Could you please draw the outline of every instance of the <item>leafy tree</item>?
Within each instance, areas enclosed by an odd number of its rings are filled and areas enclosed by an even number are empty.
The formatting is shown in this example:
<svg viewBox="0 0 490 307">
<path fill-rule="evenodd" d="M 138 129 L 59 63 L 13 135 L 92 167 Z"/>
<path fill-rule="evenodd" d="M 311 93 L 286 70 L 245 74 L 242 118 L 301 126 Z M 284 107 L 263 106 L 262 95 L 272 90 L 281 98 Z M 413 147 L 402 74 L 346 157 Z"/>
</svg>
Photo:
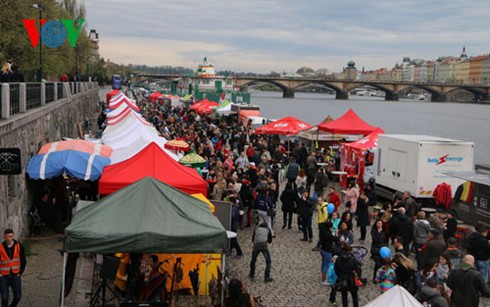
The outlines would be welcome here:
<svg viewBox="0 0 490 307">
<path fill-rule="evenodd" d="M 0 61 L 3 62 L 11 58 L 21 69 L 24 73 L 27 81 L 34 81 L 34 77 L 39 68 L 39 43 L 36 49 L 32 47 L 27 33 L 22 20 L 27 19 L 39 20 L 38 10 L 34 8 L 32 0 L 0 0 Z M 75 70 L 76 52 L 78 52 L 79 65 L 82 74 L 87 72 L 86 63 L 90 60 L 91 44 L 86 29 L 83 28 L 78 38 L 77 49 L 73 48 L 69 45 L 68 39 L 63 45 L 57 48 L 49 48 L 43 45 L 42 49 L 44 78 L 52 79 L 57 78 L 63 73 L 75 74 Z M 39 0 L 34 2 L 43 5 L 42 14 L 42 18 L 48 20 L 73 19 L 77 20 L 85 17 L 85 7 L 76 0 L 68 0 L 61 2 L 53 0 Z"/>
</svg>

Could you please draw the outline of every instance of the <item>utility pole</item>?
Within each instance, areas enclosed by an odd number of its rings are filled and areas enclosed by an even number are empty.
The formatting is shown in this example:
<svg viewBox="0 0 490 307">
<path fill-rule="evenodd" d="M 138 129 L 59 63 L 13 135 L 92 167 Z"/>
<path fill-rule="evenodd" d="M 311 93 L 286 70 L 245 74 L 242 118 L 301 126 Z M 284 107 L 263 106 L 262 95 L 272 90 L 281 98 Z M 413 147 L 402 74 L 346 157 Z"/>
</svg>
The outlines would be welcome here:
<svg viewBox="0 0 490 307">
<path fill-rule="evenodd" d="M 39 62 L 38 81 L 41 82 L 42 82 L 43 73 L 42 54 L 42 42 L 41 37 L 40 35 L 39 48 Z M 41 28 L 42 12 L 43 6 L 40 4 L 33 4 L 32 6 L 35 8 L 37 8 L 39 13 L 39 33 L 41 33 Z"/>
</svg>

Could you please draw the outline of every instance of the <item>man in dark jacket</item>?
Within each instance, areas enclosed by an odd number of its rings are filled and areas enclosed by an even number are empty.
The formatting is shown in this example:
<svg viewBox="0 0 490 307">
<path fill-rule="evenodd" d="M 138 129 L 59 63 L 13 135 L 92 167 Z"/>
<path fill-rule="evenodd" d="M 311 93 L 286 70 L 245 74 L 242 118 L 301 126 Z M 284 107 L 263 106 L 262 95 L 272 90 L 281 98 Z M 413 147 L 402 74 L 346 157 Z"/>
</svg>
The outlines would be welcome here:
<svg viewBox="0 0 490 307">
<path fill-rule="evenodd" d="M 359 265 L 351 251 L 352 251 L 352 247 L 345 243 L 342 243 L 342 251 L 335 263 L 334 268 L 337 278 L 336 284 L 338 288 L 337 290 L 341 292 L 342 296 L 342 300 L 343 306 L 348 306 L 348 300 L 347 293 L 350 292 L 352 296 L 353 306 L 358 307 L 358 289 L 355 285 L 353 271 L 355 271 L 359 277 L 360 275 L 360 270 Z"/>
<path fill-rule="evenodd" d="M 405 191 L 403 194 L 402 198 L 402 202 L 403 206 L 406 210 L 406 215 L 412 219 L 413 219 L 417 213 L 419 211 L 420 207 L 412 197 L 409 191 Z"/>
<path fill-rule="evenodd" d="M 440 257 L 446 249 L 446 245 L 439 231 L 435 229 L 431 229 L 428 240 L 426 244 L 423 248 L 423 259 L 424 267 L 426 267 L 425 264 L 431 263 L 435 263 L 439 261 Z"/>
<path fill-rule="evenodd" d="M 414 228 L 412 220 L 406 213 L 406 209 L 402 207 L 398 209 L 398 214 L 393 220 L 390 226 L 390 236 L 395 237 L 400 236 L 403 240 L 404 247 L 405 251 L 404 253 L 405 255 L 409 254 L 410 245 L 413 239 Z"/>
<path fill-rule="evenodd" d="M 453 237 L 453 239 L 456 235 L 457 227 L 457 221 L 452 210 L 448 210 L 446 213 L 447 218 L 446 223 L 446 228 L 444 232 L 444 238 L 446 241 L 450 238 Z"/>
<path fill-rule="evenodd" d="M 253 191 L 251 187 L 251 182 L 247 179 L 249 178 L 244 177 L 242 181 L 242 185 L 239 192 L 239 195 L 242 201 L 243 211 L 244 209 L 245 213 L 242 218 L 242 227 L 244 223 L 246 228 L 251 226 L 252 216 L 252 211 L 254 207 L 254 196 Z"/>
<path fill-rule="evenodd" d="M 361 236 L 359 240 L 359 244 L 363 244 L 366 238 L 367 229 L 366 228 L 369 224 L 369 217 L 368 204 L 367 202 L 368 200 L 365 193 L 361 191 L 359 198 L 357 202 L 357 208 L 356 212 L 357 220 L 357 224 L 360 228 Z"/>
<path fill-rule="evenodd" d="M 447 253 L 451 262 L 452 266 L 453 269 L 457 269 L 460 268 L 462 261 L 464 257 L 464 253 L 460 250 L 458 249 L 457 244 L 457 240 L 454 238 L 449 238 L 447 241 L 448 246 L 446 252 L 444 253 Z"/>
<path fill-rule="evenodd" d="M 289 230 L 290 228 L 291 230 L 292 218 L 295 207 L 295 201 L 296 193 L 293 191 L 291 183 L 287 183 L 285 189 L 282 193 L 280 197 L 281 203 L 282 203 L 283 219 L 283 225 L 282 229 L 286 229 L 285 228 L 287 224 Z"/>
<path fill-rule="evenodd" d="M 297 163 L 295 158 L 290 158 L 290 161 L 288 165 L 285 170 L 285 176 L 288 180 L 288 182 L 292 183 L 294 189 L 296 189 L 296 184 L 295 182 L 300 170 L 300 165 Z"/>
<path fill-rule="evenodd" d="M 299 156 L 299 160 L 298 161 L 300 165 L 300 166 L 304 167 L 305 165 L 306 160 L 308 156 L 308 153 L 304 143 L 301 143 L 301 147 L 299 147 L 299 151 L 298 152 Z"/>
<path fill-rule="evenodd" d="M 451 300 L 451 307 L 475 307 L 479 306 L 479 296 L 481 292 L 485 297 L 490 297 L 490 290 L 484 281 L 481 275 L 474 267 L 474 257 L 471 255 L 466 255 L 464 258 L 460 269 L 455 269 L 450 272 L 447 281 L 447 286 L 452 289 Z"/>
<path fill-rule="evenodd" d="M 317 163 L 313 151 L 306 159 L 305 165 L 304 169 L 305 167 L 307 178 L 307 182 L 308 186 L 311 186 L 313 183 L 317 169 Z"/>
<path fill-rule="evenodd" d="M 467 253 L 473 255 L 475 259 L 476 267 L 480 272 L 482 276 L 485 283 L 488 282 L 488 273 L 489 265 L 488 260 L 490 257 L 490 245 L 486 239 L 487 233 L 487 229 L 483 224 L 479 224 L 474 228 L 477 230 L 468 237 L 467 242 Z"/>
<path fill-rule="evenodd" d="M 426 302 L 428 306 L 435 307 L 448 307 L 448 304 L 446 300 L 442 295 L 440 290 L 438 288 L 438 283 L 436 278 L 432 277 L 427 280 L 425 284 L 415 296 L 416 299 L 420 302 Z"/>
</svg>

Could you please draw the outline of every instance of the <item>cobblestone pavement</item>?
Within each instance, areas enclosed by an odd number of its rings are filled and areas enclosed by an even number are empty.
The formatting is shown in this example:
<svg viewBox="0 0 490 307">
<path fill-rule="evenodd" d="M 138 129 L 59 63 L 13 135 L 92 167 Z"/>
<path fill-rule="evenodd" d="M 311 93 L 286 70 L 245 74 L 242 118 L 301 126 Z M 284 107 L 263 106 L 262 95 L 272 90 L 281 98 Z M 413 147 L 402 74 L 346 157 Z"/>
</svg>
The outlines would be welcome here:
<svg viewBox="0 0 490 307">
<path fill-rule="evenodd" d="M 253 227 L 247 228 L 238 232 L 238 239 L 245 256 L 237 260 L 232 256 L 227 258 L 229 262 L 229 278 L 238 277 L 248 281 L 248 288 L 252 293 L 262 296 L 262 300 L 266 306 L 313 306 L 317 305 L 328 306 L 329 302 L 330 286 L 321 286 L 321 254 L 317 251 L 312 251 L 318 238 L 318 230 L 315 224 L 313 228 L 313 243 L 300 241 L 302 234 L 298 229 L 296 222 L 296 214 L 293 218 L 293 229 L 282 229 L 282 214 L 279 201 L 276 221 L 274 227 L 275 237 L 269 246 L 272 262 L 271 277 L 275 280 L 270 283 L 263 283 L 263 276 L 265 269 L 265 261 L 262 255 L 259 255 L 256 266 L 256 275 L 253 281 L 248 278 L 252 249 L 251 236 L 252 238 Z M 362 266 L 363 274 L 368 280 L 368 284 L 359 289 L 359 302 L 361 307 L 381 294 L 371 281 L 374 262 L 370 259 L 368 254 L 365 258 Z M 365 243 L 361 245 L 358 241 L 360 234 L 359 228 L 355 226 L 354 221 L 355 241 L 354 246 L 358 245 L 366 247 L 369 251 L 371 240 L 369 230 Z M 341 294 L 337 293 L 337 304 L 341 307 Z M 351 306 L 351 299 L 349 294 L 349 301 Z"/>
<path fill-rule="evenodd" d="M 61 236 L 53 234 L 48 234 L 40 238 L 39 236 L 21 240 L 25 246 L 28 253 L 26 269 L 22 278 L 22 297 L 19 306 L 24 306 L 28 307 L 37 306 L 43 307 L 54 306 L 59 306 L 59 295 L 61 290 L 62 272 L 62 268 L 63 258 L 57 250 L 62 248 L 62 243 L 57 239 Z"/>
</svg>

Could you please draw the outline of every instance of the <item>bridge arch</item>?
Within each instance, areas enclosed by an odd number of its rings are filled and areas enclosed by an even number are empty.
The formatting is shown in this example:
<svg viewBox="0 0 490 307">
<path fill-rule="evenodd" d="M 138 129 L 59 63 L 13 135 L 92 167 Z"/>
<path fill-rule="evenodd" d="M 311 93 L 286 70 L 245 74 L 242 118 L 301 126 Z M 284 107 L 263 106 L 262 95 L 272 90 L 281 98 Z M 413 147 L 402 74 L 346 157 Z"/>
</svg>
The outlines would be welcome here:
<svg viewBox="0 0 490 307">
<path fill-rule="evenodd" d="M 396 92 L 392 89 L 389 87 L 382 84 L 377 83 L 373 82 L 366 82 L 362 83 L 354 83 L 346 88 L 345 90 L 349 92 L 350 91 L 356 88 L 368 87 L 372 87 L 382 91 L 385 93 L 385 100 L 392 101 L 398 101 L 399 99 L 398 92 Z"/>
<path fill-rule="evenodd" d="M 302 82 L 297 85 L 293 88 L 293 90 L 298 89 L 298 88 L 310 85 L 316 85 L 328 88 L 334 90 L 336 94 L 336 99 L 348 99 L 348 93 L 343 89 L 332 82 L 317 80 L 319 81 L 314 80 L 316 81 L 308 81 Z"/>
<path fill-rule="evenodd" d="M 240 86 L 240 91 L 246 91 L 247 88 L 254 85 L 263 84 L 271 84 L 279 88 L 283 91 L 283 98 L 294 98 L 294 89 L 290 88 L 279 82 L 276 82 L 272 80 L 264 80 L 260 79 L 262 80 L 254 80 L 245 83 Z"/>
<path fill-rule="evenodd" d="M 301 83 L 294 87 L 294 90 L 299 88 L 311 85 L 314 85 L 323 87 L 331 89 L 335 91 L 336 92 L 342 91 L 342 89 L 337 86 L 333 84 L 328 82 L 316 81 L 309 81 Z"/>
<path fill-rule="evenodd" d="M 475 87 L 469 86 L 462 86 L 460 87 L 456 87 L 451 89 L 446 92 L 445 91 L 445 95 L 450 95 L 448 94 L 453 93 L 459 90 L 462 90 L 470 93 L 474 96 L 473 100 L 476 101 L 488 101 L 490 97 L 489 96 L 484 90 Z"/>
<path fill-rule="evenodd" d="M 404 91 L 408 91 L 415 88 L 423 90 L 431 94 L 431 101 L 436 102 L 442 102 L 446 101 L 447 98 L 446 93 L 442 92 L 439 88 L 435 88 L 429 85 L 417 84 L 410 84 L 408 85 L 404 85 L 398 86 L 397 90 L 397 94 Z"/>
</svg>

